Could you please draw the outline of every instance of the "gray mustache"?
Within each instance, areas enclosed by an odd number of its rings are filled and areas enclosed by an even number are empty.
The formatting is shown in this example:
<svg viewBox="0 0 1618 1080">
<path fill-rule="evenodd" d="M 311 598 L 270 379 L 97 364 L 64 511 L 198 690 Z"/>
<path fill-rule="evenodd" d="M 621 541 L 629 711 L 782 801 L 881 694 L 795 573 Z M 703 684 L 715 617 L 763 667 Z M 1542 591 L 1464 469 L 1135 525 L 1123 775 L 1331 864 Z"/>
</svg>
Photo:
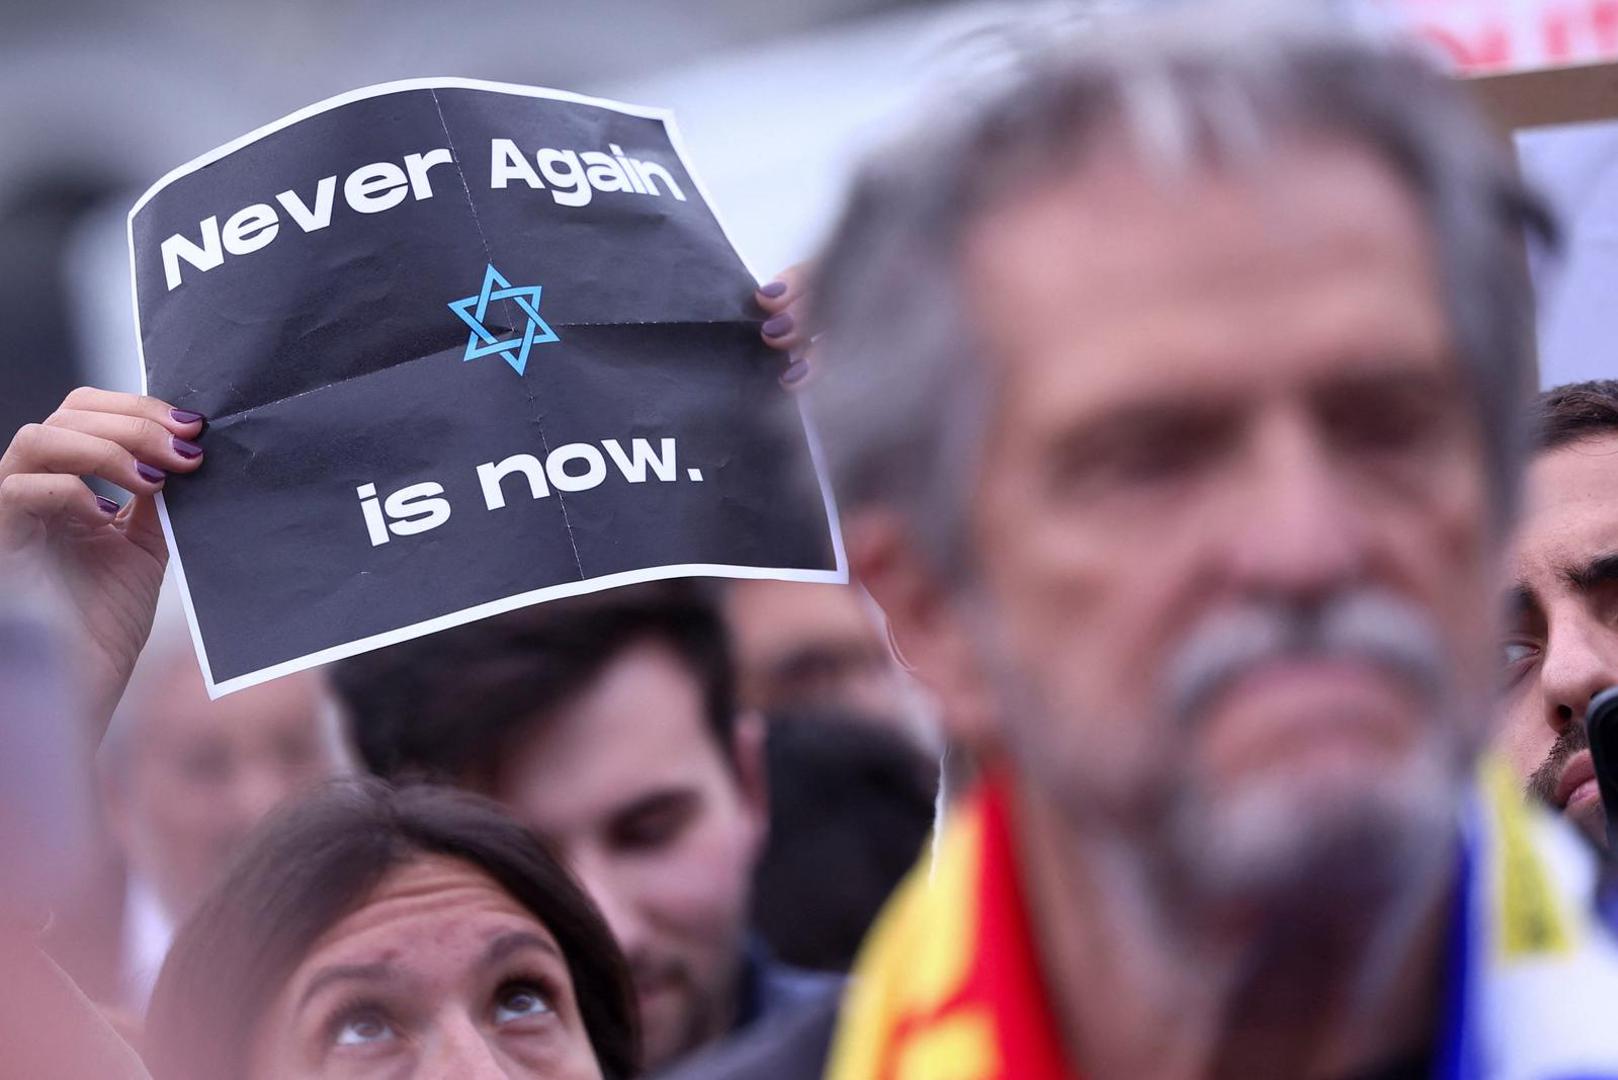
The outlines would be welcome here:
<svg viewBox="0 0 1618 1080">
<path fill-rule="evenodd" d="M 1412 686 L 1428 700 L 1437 701 L 1444 691 L 1446 664 L 1439 634 L 1425 611 L 1387 590 L 1366 587 L 1339 591 L 1319 601 L 1259 598 L 1213 611 L 1193 628 L 1170 662 L 1166 681 L 1173 718 L 1182 727 L 1193 724 L 1202 706 L 1226 687 L 1260 666 L 1282 660 L 1310 659 L 1370 662 Z"/>
</svg>

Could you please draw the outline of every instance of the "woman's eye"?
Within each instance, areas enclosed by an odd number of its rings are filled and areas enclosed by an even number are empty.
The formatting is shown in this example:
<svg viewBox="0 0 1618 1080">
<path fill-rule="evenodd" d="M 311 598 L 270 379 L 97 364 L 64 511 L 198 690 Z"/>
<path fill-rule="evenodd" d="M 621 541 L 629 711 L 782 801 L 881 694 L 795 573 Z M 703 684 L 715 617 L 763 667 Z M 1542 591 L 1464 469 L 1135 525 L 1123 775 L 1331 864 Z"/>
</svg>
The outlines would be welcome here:
<svg viewBox="0 0 1618 1080">
<path fill-rule="evenodd" d="M 350 1014 L 339 1021 L 334 1038 L 335 1044 L 341 1046 L 368 1046 L 391 1039 L 395 1033 L 388 1021 L 379 1013 L 372 1011 L 363 1011 Z"/>
<path fill-rule="evenodd" d="M 534 985 L 523 983 L 514 983 L 503 987 L 496 996 L 494 1018 L 496 1023 L 501 1024 L 550 1013 L 552 1009 L 545 994 Z"/>
</svg>

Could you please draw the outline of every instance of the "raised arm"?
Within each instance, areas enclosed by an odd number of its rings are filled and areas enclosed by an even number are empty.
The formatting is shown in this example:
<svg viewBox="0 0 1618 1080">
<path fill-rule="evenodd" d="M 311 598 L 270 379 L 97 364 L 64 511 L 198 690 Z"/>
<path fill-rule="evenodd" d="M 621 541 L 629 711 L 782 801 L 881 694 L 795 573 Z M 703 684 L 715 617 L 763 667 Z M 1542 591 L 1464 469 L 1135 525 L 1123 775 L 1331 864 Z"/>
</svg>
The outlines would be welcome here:
<svg viewBox="0 0 1618 1080">
<path fill-rule="evenodd" d="M 170 474 L 193 471 L 201 465 L 204 418 L 152 398 L 79 387 L 46 421 L 20 428 L 0 460 L 0 558 L 25 554 L 40 556 L 70 604 L 79 638 L 81 676 L 94 720 L 103 731 L 150 631 L 167 557 L 154 499 Z M 125 506 L 95 494 L 81 478 L 94 475 L 132 494 Z"/>
</svg>

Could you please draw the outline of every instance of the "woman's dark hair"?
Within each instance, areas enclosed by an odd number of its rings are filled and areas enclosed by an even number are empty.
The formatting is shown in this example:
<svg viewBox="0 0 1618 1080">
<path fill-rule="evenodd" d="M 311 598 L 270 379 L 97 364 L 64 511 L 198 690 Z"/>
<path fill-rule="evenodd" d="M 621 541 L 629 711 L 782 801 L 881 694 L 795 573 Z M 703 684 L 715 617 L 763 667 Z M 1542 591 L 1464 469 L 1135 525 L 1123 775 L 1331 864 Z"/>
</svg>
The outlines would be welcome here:
<svg viewBox="0 0 1618 1080">
<path fill-rule="evenodd" d="M 626 1080 L 638 1070 L 639 1040 L 627 968 L 606 925 L 579 886 L 536 837 L 491 802 L 472 794 L 426 785 L 395 787 L 375 779 L 339 781 L 275 814 L 257 830 L 229 872 L 179 930 L 156 985 L 146 1027 L 147 1062 L 157 1080 L 234 1080 L 244 1075 L 255 1028 L 278 992 L 318 939 L 344 916 L 360 907 L 386 874 L 425 854 L 456 858 L 488 875 L 549 930 L 565 958 L 587 1034 L 606 1080 Z"/>
</svg>

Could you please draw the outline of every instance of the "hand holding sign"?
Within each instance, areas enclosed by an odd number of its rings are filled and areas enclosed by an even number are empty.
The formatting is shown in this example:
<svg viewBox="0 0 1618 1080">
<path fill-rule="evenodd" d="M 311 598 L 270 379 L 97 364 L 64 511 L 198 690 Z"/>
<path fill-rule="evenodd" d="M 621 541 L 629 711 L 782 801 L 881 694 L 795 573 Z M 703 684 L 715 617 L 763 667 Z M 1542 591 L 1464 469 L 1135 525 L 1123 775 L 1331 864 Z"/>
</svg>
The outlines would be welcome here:
<svg viewBox="0 0 1618 1080">
<path fill-rule="evenodd" d="M 774 279 L 757 290 L 756 300 L 767 316 L 760 330 L 765 343 L 788 353 L 791 362 L 781 376 L 782 384 L 789 387 L 797 386 L 809 373 L 809 354 L 812 344 L 807 335 L 807 298 L 810 267 L 806 264 L 795 264 L 779 274 Z"/>
<path fill-rule="evenodd" d="M 200 467 L 202 417 L 149 398 L 80 387 L 46 421 L 21 428 L 0 460 L 0 555 L 43 549 L 81 621 L 79 629 L 86 648 L 83 671 L 98 722 L 105 723 L 118 699 L 149 632 L 168 555 L 153 500 L 169 473 L 189 473 Z M 80 478 L 92 474 L 135 495 L 125 508 L 92 493 Z"/>
</svg>

